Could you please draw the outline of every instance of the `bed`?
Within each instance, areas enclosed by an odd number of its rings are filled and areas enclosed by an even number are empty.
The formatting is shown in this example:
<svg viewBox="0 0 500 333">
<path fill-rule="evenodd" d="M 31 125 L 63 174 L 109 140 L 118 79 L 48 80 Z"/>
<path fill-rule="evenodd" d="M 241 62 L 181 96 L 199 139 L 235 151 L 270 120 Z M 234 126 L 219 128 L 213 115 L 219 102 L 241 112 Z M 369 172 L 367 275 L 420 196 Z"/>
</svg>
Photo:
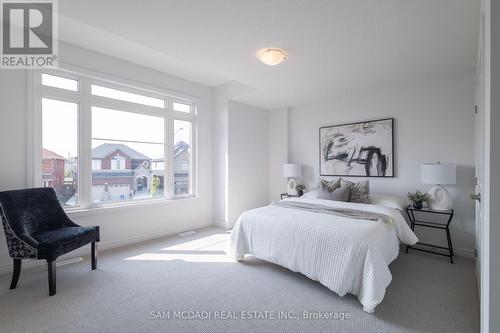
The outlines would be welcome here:
<svg viewBox="0 0 500 333">
<path fill-rule="evenodd" d="M 357 296 L 365 311 L 371 314 L 384 297 L 386 289 L 392 278 L 388 265 L 399 256 L 399 243 L 412 245 L 418 242 L 417 238 L 404 219 L 400 210 L 381 205 L 355 203 L 309 198 L 291 198 L 275 202 L 270 205 L 246 211 L 238 219 L 227 242 L 226 253 L 237 260 L 243 260 L 245 255 L 252 255 L 258 258 L 287 268 L 295 272 L 299 272 L 311 279 L 319 282 L 340 296 L 350 293 Z"/>
</svg>

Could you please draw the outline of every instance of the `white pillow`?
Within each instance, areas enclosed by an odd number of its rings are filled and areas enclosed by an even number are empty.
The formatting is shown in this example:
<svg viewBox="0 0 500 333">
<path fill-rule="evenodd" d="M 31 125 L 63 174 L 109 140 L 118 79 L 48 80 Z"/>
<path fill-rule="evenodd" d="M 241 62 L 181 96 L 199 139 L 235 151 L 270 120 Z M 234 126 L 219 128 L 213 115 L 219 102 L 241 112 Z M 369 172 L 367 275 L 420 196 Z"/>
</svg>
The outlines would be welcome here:
<svg viewBox="0 0 500 333">
<path fill-rule="evenodd" d="M 380 205 L 399 210 L 403 210 L 408 203 L 405 199 L 398 197 L 385 195 L 371 194 L 370 193 L 369 198 L 371 204 Z"/>
<path fill-rule="evenodd" d="M 316 199 L 318 196 L 318 190 L 310 190 L 302 195 L 301 198 L 310 199 Z"/>
</svg>

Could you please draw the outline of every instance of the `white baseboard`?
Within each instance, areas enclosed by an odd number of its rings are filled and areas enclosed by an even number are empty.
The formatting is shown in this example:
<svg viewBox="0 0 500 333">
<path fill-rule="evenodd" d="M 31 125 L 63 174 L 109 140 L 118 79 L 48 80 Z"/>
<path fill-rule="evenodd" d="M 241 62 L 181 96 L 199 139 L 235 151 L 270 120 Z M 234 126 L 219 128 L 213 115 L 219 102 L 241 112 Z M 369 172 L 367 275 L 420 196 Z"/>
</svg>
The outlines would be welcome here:
<svg viewBox="0 0 500 333">
<path fill-rule="evenodd" d="M 217 227 L 223 228 L 227 230 L 232 229 L 233 227 L 233 225 L 228 225 L 226 222 L 222 221 L 220 222 L 215 222 L 213 225 Z"/>
<path fill-rule="evenodd" d="M 104 242 L 99 242 L 97 247 L 99 252 L 105 251 L 129 245 L 151 240 L 175 235 L 185 231 L 194 230 L 191 228 L 180 230 L 167 230 L 146 234 L 140 236 L 119 240 Z M 73 259 L 79 257 L 86 257 L 90 256 L 90 244 L 62 256 L 56 262 Z M 38 268 L 42 269 L 46 267 L 46 262 L 43 260 L 23 260 L 22 266 L 22 270 Z M 12 273 L 13 267 L 12 263 L 0 265 L 0 275 Z M 214 225 L 210 223 L 196 228 L 197 229 L 201 229 L 212 226 Z"/>
<path fill-rule="evenodd" d="M 469 258 L 475 258 L 475 251 L 471 249 L 455 248 L 454 249 L 454 253 L 458 256 Z"/>
</svg>

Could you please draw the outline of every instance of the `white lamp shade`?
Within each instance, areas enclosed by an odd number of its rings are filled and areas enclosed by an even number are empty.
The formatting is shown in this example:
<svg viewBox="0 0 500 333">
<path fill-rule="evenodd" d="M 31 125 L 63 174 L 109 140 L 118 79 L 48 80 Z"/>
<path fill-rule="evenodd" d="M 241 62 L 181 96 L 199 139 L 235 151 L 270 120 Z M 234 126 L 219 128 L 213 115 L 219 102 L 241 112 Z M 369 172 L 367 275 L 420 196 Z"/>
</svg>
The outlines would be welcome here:
<svg viewBox="0 0 500 333">
<path fill-rule="evenodd" d="M 421 182 L 429 184 L 456 184 L 456 164 L 426 163 L 421 165 Z"/>
<path fill-rule="evenodd" d="M 297 178 L 302 176 L 302 165 L 298 164 L 284 164 L 283 167 L 283 177 L 293 178 Z"/>
</svg>

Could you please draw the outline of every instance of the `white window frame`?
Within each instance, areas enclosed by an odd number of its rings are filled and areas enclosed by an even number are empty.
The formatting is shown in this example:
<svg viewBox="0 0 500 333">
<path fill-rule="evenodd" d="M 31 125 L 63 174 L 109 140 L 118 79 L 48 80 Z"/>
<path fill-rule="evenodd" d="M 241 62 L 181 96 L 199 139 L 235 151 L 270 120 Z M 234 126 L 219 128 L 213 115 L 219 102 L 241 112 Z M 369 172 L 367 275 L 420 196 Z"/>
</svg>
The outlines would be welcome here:
<svg viewBox="0 0 500 333">
<path fill-rule="evenodd" d="M 42 98 L 48 98 L 78 104 L 78 193 L 79 201 L 78 206 L 64 208 L 69 211 L 91 210 L 101 208 L 130 206 L 175 200 L 185 198 L 195 198 L 197 191 L 197 169 L 196 165 L 197 155 L 197 109 L 198 97 L 176 93 L 100 73 L 96 73 L 73 66 L 59 63 L 60 68 L 56 70 L 46 69 L 28 71 L 28 88 L 27 159 L 28 163 L 27 178 L 27 185 L 33 187 L 42 186 Z M 164 188 L 165 197 L 107 203 L 92 203 L 91 197 L 92 175 L 92 159 L 91 155 L 92 129 L 92 106 L 161 117 L 164 119 L 164 145 L 165 153 Z M 173 157 L 174 143 L 174 119 L 192 122 L 191 145 L 190 194 L 174 195 L 174 161 Z M 154 107 L 103 97 L 91 95 L 91 83 L 130 92 L 165 100 L 165 108 Z M 78 92 L 42 85 L 41 81 L 42 73 L 78 80 Z M 191 105 L 191 113 L 173 111 L 173 102 L 178 102 Z"/>
</svg>

